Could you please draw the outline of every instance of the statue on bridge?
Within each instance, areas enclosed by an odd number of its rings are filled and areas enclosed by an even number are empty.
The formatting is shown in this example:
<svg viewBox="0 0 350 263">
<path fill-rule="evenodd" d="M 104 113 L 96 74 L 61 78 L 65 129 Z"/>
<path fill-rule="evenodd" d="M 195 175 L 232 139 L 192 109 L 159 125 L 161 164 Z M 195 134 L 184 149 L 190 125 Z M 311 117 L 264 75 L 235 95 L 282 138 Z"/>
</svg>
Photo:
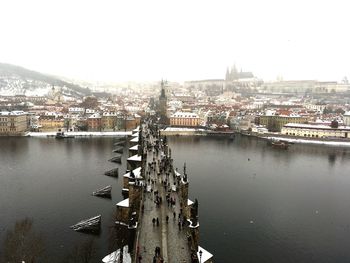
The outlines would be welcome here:
<svg viewBox="0 0 350 263">
<path fill-rule="evenodd" d="M 186 163 L 184 163 L 184 168 L 183 169 L 184 173 L 183 177 L 183 181 L 186 182 L 188 181 L 188 177 L 186 171 Z"/>
<path fill-rule="evenodd" d="M 190 217 L 191 215 L 192 226 L 196 226 L 198 222 L 198 205 L 199 207 L 198 201 L 199 200 L 195 199 L 194 203 L 193 203 L 191 208 L 191 212 Z"/>
</svg>

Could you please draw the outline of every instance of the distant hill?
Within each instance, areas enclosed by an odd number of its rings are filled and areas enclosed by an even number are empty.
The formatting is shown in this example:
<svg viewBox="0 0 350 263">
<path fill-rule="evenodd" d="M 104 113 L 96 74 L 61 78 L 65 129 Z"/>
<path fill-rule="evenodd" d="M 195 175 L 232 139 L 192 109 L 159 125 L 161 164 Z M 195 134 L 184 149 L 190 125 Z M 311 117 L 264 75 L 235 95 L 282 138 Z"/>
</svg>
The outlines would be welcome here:
<svg viewBox="0 0 350 263">
<path fill-rule="evenodd" d="M 22 67 L 4 63 L 0 63 L 0 95 L 26 95 L 30 96 L 35 95 L 41 96 L 46 95 L 50 93 L 53 87 L 56 89 L 60 89 L 64 96 L 73 97 L 80 97 L 92 94 L 89 88 L 82 88 L 81 86 L 62 80 L 57 77 L 55 77 L 27 69 Z"/>
</svg>

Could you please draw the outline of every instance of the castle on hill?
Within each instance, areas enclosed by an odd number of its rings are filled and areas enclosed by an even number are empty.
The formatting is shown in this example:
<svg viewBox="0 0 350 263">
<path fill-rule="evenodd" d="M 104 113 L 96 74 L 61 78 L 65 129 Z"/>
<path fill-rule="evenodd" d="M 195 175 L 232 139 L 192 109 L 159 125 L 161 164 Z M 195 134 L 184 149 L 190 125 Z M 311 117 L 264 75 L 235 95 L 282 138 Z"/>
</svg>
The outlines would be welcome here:
<svg viewBox="0 0 350 263">
<path fill-rule="evenodd" d="M 227 68 L 225 77 L 225 81 L 233 81 L 241 79 L 249 79 L 254 78 L 254 76 L 252 72 L 243 72 L 242 69 L 239 71 L 237 69 L 235 65 L 234 64 L 231 68 L 231 70 L 228 66 Z"/>
</svg>

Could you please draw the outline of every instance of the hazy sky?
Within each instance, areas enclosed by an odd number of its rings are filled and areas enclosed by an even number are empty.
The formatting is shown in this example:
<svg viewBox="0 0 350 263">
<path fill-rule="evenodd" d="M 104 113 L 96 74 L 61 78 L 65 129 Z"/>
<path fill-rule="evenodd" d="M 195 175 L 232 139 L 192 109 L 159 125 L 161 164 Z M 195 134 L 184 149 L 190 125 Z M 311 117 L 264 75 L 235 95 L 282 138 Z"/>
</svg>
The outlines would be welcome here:
<svg viewBox="0 0 350 263">
<path fill-rule="evenodd" d="M 164 78 L 174 81 L 213 78 L 224 78 L 226 67 L 235 63 L 240 69 L 252 71 L 256 75 L 265 79 L 275 79 L 277 75 L 281 75 L 286 79 L 305 79 L 340 80 L 345 76 L 350 76 L 350 1 L 278 0 L 186 1 L 156 1 L 148 0 L 138 1 L 124 0 L 100 1 L 74 0 L 64 1 L 0 0 L 0 61 L 19 65 L 43 72 L 82 79 L 114 81 L 135 80 L 157 80 Z"/>
</svg>

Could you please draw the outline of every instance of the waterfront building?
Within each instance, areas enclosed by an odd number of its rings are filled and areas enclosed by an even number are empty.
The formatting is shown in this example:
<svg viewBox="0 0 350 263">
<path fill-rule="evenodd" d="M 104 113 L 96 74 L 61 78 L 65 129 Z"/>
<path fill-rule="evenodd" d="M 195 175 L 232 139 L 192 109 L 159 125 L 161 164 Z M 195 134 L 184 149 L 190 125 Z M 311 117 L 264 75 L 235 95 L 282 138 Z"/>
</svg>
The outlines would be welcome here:
<svg viewBox="0 0 350 263">
<path fill-rule="evenodd" d="M 170 119 L 170 125 L 173 126 L 194 127 L 199 126 L 200 122 L 200 118 L 199 117 L 196 113 L 184 112 L 177 112 L 171 116 Z"/>
<path fill-rule="evenodd" d="M 264 125 L 269 131 L 276 132 L 280 132 L 283 126 L 287 124 L 288 123 L 297 123 L 301 124 L 303 123 L 307 123 L 308 119 L 306 116 L 302 116 L 298 114 L 287 112 L 283 112 L 283 114 L 277 114 L 276 112 L 272 111 L 267 111 L 265 115 L 259 116 L 258 124 L 260 125 Z"/>
<path fill-rule="evenodd" d="M 1 111 L 3 112 L 0 112 L 0 136 L 16 136 L 21 135 L 28 130 L 28 126 L 27 115 L 25 112 L 21 111 L 13 111 L 9 112 L 5 111 Z"/>
<path fill-rule="evenodd" d="M 161 84 L 161 94 L 159 97 L 159 107 L 160 123 L 165 124 L 169 123 L 168 122 L 167 111 L 167 97 L 165 93 L 165 83 L 162 79 Z"/>
<path fill-rule="evenodd" d="M 128 130 L 132 130 L 139 126 L 140 124 L 141 116 L 137 114 L 133 114 L 135 115 L 129 116 L 127 117 L 125 123 L 125 129 Z"/>
<path fill-rule="evenodd" d="M 264 134 L 268 133 L 268 129 L 266 127 L 257 125 L 257 126 L 255 125 L 251 127 L 252 134 L 253 133 L 260 134 Z"/>
<path fill-rule="evenodd" d="M 346 112 L 345 112 L 343 116 L 343 119 L 344 125 L 349 126 L 350 126 L 350 111 Z"/>
<path fill-rule="evenodd" d="M 77 130 L 87 131 L 88 129 L 88 122 L 86 117 L 78 117 L 75 122 L 75 126 L 79 129 Z"/>
<path fill-rule="evenodd" d="M 113 112 L 104 112 L 102 115 L 101 121 L 102 123 L 102 127 L 104 131 L 114 131 L 117 124 L 117 113 Z"/>
<path fill-rule="evenodd" d="M 95 113 L 88 117 L 87 125 L 88 123 L 88 130 L 91 131 L 101 131 L 102 126 L 101 119 L 101 115 L 99 113 Z"/>
<path fill-rule="evenodd" d="M 238 116 L 235 118 L 231 120 L 230 125 L 232 129 L 236 129 L 240 131 L 247 131 L 251 130 L 254 126 L 255 116 L 251 115 L 246 115 L 244 116 Z"/>
<path fill-rule="evenodd" d="M 129 131 L 134 129 L 140 125 L 141 120 L 141 116 L 137 114 L 127 114 L 125 111 L 125 113 L 121 115 L 117 115 L 116 120 L 116 129 L 119 130 L 127 130 Z"/>
<path fill-rule="evenodd" d="M 59 116 L 53 115 L 43 115 L 38 117 L 38 127 L 40 131 L 56 131 L 59 129 L 60 129 L 64 128 L 65 124 L 64 118 Z"/>
<path fill-rule="evenodd" d="M 297 136 L 301 137 L 324 138 L 350 138 L 350 126 L 340 126 L 337 128 L 332 128 L 331 126 L 325 125 L 304 124 L 296 123 L 289 123 L 285 125 L 284 125 L 281 131 L 282 135 Z"/>
</svg>

